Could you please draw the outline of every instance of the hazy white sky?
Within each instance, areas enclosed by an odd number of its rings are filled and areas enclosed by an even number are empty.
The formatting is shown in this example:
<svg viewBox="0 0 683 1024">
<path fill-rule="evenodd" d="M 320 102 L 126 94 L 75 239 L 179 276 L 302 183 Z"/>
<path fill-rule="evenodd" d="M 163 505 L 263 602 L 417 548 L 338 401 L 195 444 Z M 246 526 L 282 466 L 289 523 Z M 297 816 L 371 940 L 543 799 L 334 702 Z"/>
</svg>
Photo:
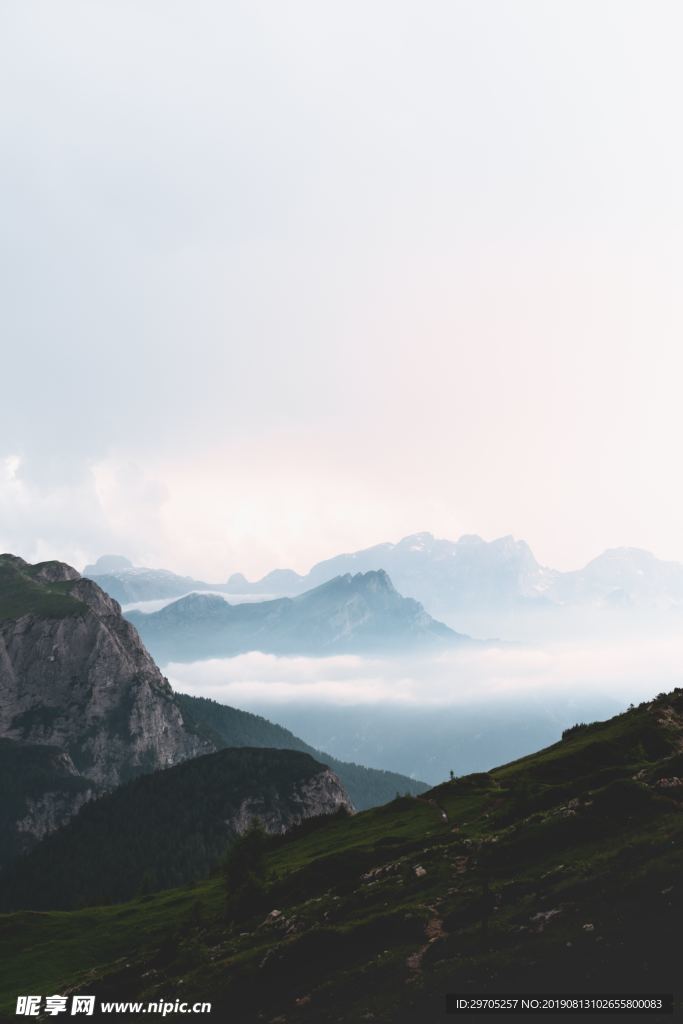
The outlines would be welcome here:
<svg viewBox="0 0 683 1024">
<path fill-rule="evenodd" d="M 0 10 L 0 339 L 0 546 L 30 558 L 56 556 L 80 564 L 107 550 L 217 580 L 238 569 L 255 576 L 279 564 L 304 570 L 321 557 L 425 529 L 454 538 L 464 532 L 525 537 L 542 561 L 562 568 L 580 565 L 605 547 L 630 543 L 683 561 L 681 458 L 683 355 L 683 137 L 680 131 L 682 6 L 675 0 L 382 0 L 231 2 L 5 0 Z"/>
</svg>

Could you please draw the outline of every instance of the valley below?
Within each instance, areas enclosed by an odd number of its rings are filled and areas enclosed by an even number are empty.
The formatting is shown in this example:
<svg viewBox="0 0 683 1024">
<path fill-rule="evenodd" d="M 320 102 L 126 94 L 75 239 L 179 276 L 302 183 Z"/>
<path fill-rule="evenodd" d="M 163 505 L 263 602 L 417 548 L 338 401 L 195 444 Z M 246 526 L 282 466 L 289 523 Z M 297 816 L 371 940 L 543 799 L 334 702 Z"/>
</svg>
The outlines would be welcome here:
<svg viewBox="0 0 683 1024">
<path fill-rule="evenodd" d="M 346 656 L 321 658 L 281 657 L 254 652 L 233 658 L 166 664 L 164 669 L 176 690 L 207 697 L 260 714 L 287 727 L 316 748 L 378 768 L 391 769 L 438 785 L 452 769 L 456 774 L 485 770 L 555 742 L 564 729 L 578 722 L 606 718 L 680 682 L 683 659 L 683 640 L 675 634 L 604 637 L 601 641 L 466 649 L 445 653 L 383 657 Z"/>
</svg>

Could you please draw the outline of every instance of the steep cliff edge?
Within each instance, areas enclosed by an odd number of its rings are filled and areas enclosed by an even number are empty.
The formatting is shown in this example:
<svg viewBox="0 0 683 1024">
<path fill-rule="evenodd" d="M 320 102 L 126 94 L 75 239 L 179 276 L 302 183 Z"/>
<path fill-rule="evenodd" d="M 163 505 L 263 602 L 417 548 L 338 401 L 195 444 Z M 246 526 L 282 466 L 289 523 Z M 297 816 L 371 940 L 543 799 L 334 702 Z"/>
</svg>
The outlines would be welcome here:
<svg viewBox="0 0 683 1024">
<path fill-rule="evenodd" d="M 71 817 L 86 798 L 111 789 L 140 774 L 162 768 L 214 750 L 216 745 L 184 716 L 171 689 L 143 645 L 135 628 L 122 617 L 119 604 L 69 566 L 55 561 L 31 565 L 14 555 L 0 555 L 0 738 L 23 747 L 23 763 L 30 757 L 29 747 L 52 747 L 68 758 L 56 772 L 53 791 L 46 781 L 38 806 L 26 795 L 15 824 L 25 839 L 39 838 Z M 79 787 L 62 786 L 61 776 L 72 773 L 87 784 Z"/>
</svg>

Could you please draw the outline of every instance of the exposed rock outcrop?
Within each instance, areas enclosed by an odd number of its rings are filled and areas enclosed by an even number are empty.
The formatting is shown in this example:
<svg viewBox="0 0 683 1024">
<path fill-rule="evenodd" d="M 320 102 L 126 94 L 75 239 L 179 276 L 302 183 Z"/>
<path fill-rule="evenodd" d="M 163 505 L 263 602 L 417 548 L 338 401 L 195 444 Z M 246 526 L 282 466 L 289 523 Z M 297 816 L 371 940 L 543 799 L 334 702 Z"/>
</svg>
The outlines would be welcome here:
<svg viewBox="0 0 683 1024">
<path fill-rule="evenodd" d="M 280 804 L 274 804 L 272 798 L 266 803 L 263 799 L 250 797 L 243 800 L 236 814 L 228 823 L 233 832 L 244 833 L 254 819 L 258 819 L 266 831 L 273 834 L 282 833 L 308 818 L 334 813 L 342 808 L 352 814 L 354 809 L 338 777 L 328 768 L 323 768 L 319 773 L 299 783 L 289 791 L 282 794 L 283 799 Z"/>
<path fill-rule="evenodd" d="M 64 751 L 77 774 L 88 782 L 87 788 L 72 796 L 51 797 L 45 793 L 25 806 L 25 812 L 17 820 L 16 828 L 37 838 L 72 817 L 85 798 L 113 788 L 135 775 L 166 767 L 216 748 L 186 721 L 170 687 L 144 647 L 135 628 L 122 617 L 120 605 L 93 583 L 62 562 L 48 562 L 32 566 L 15 556 L 0 555 L 0 737 L 25 745 L 47 745 Z"/>
</svg>

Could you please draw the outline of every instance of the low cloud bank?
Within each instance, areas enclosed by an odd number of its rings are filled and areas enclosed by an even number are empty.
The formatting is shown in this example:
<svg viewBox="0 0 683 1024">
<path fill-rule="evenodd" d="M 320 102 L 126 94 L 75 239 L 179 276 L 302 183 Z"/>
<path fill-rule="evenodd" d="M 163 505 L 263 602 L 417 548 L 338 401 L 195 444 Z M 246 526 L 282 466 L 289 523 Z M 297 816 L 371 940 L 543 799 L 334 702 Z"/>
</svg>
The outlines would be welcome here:
<svg viewBox="0 0 683 1024">
<path fill-rule="evenodd" d="M 240 706 L 284 703 L 410 707 L 473 706 L 495 699 L 499 702 L 517 702 L 520 698 L 552 701 L 553 697 L 593 698 L 599 693 L 625 704 L 640 701 L 680 684 L 683 679 L 683 637 L 666 640 L 636 640 L 586 646 L 516 647 L 466 650 L 422 658 L 372 658 L 341 656 L 327 658 L 281 657 L 255 652 L 232 658 L 166 666 L 166 672 L 175 688 Z"/>
<path fill-rule="evenodd" d="M 431 783 L 443 781 L 453 769 L 458 775 L 493 768 L 558 741 L 563 729 L 579 721 L 601 720 L 679 684 L 683 678 L 683 639 L 675 638 L 665 641 L 635 641 L 537 649 L 519 647 L 467 650 L 416 659 L 374 659 L 351 656 L 324 658 L 283 658 L 255 653 L 229 659 L 169 665 L 166 670 L 174 688 L 255 712 L 282 724 L 320 750 L 337 757 L 376 767 L 396 770 Z"/>
</svg>

